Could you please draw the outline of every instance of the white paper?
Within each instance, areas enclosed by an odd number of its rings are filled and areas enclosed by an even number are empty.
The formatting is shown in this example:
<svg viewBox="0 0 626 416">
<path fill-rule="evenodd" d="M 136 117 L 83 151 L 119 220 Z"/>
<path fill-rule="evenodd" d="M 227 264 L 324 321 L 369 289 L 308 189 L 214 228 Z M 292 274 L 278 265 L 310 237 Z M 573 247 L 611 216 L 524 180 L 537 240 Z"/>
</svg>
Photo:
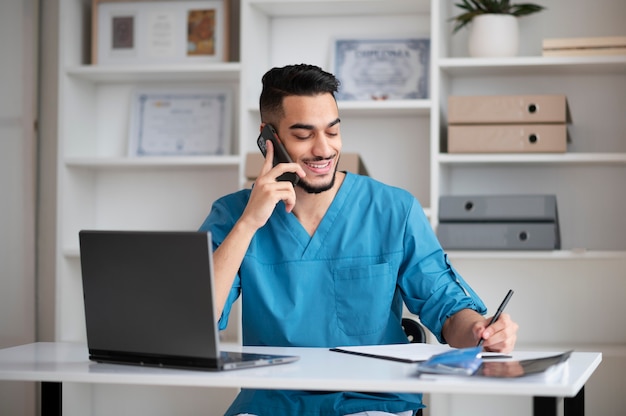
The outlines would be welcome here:
<svg viewBox="0 0 626 416">
<path fill-rule="evenodd" d="M 445 352 L 453 349 L 447 345 L 439 344 L 417 343 L 409 343 L 407 344 L 393 344 L 381 345 L 359 346 L 353 346 L 337 347 L 336 349 L 347 352 L 373 356 L 378 356 L 381 358 L 388 358 L 414 362 L 427 360 L 433 355 Z"/>
<path fill-rule="evenodd" d="M 455 349 L 446 344 L 410 343 L 405 344 L 393 344 L 360 346 L 348 346 L 336 347 L 335 350 L 351 353 L 369 356 L 376 358 L 380 358 L 414 362 L 426 361 L 434 355 L 446 352 Z M 481 358 L 511 358 L 510 356 L 499 353 L 491 352 L 481 352 Z"/>
<path fill-rule="evenodd" d="M 147 17 L 147 53 L 149 57 L 168 58 L 175 57 L 176 53 L 176 42 L 175 35 L 178 33 L 176 29 L 176 13 L 168 10 L 150 12 Z"/>
</svg>

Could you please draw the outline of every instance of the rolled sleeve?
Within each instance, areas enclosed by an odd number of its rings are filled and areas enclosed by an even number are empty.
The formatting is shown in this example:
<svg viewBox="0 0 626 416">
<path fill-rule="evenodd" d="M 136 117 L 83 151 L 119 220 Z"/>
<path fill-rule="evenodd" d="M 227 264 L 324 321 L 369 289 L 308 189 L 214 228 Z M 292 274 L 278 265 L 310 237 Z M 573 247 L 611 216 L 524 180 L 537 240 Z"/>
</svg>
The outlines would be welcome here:
<svg viewBox="0 0 626 416">
<path fill-rule="evenodd" d="M 486 308 L 481 299 L 457 271 L 452 267 L 447 256 L 441 247 L 421 208 L 416 201 L 409 215 L 405 237 L 405 263 L 401 273 L 400 283 L 403 293 L 404 302 L 411 313 L 418 315 L 421 321 L 437 338 L 440 342 L 445 343 L 442 333 L 443 325 L 448 318 L 463 309 L 471 309 L 481 314 L 486 314 Z"/>
</svg>

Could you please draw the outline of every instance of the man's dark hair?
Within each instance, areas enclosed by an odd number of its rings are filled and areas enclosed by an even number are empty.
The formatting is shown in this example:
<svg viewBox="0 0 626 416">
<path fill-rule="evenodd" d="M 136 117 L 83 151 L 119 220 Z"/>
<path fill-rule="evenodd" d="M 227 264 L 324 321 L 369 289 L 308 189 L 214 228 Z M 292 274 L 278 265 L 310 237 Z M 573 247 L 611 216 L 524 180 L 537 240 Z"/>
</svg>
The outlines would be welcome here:
<svg viewBox="0 0 626 416">
<path fill-rule="evenodd" d="M 273 68 L 266 73 L 262 79 L 263 88 L 260 97 L 260 103 L 261 121 L 268 123 L 276 123 L 284 114 L 282 105 L 284 97 L 297 95 L 298 96 L 312 96 L 325 93 L 330 93 L 334 98 L 335 94 L 338 90 L 340 82 L 335 76 L 314 65 L 298 64 L 277 68 Z"/>
</svg>

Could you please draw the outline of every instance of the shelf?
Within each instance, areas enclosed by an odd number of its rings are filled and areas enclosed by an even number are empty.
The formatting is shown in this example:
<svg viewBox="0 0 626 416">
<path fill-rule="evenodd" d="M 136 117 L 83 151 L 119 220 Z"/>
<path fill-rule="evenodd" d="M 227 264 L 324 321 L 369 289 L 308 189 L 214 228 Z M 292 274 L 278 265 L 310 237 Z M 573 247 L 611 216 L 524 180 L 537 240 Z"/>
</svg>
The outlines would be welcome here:
<svg viewBox="0 0 626 416">
<path fill-rule="evenodd" d="M 227 63 L 195 64 L 143 65 L 91 66 L 93 65 L 75 66 L 67 68 L 66 72 L 70 76 L 95 82 L 135 82 L 158 81 L 189 81 L 194 82 L 203 81 L 239 81 L 241 64 L 234 62 Z"/>
<path fill-rule="evenodd" d="M 202 168 L 209 167 L 238 167 L 241 162 L 240 156 L 190 156 L 188 157 L 147 157 L 135 158 L 121 157 L 117 158 L 113 157 L 78 157 L 66 158 L 65 165 L 71 168 L 100 169 L 139 168 L 170 167 L 174 168 L 183 167 L 198 167 Z"/>
<path fill-rule="evenodd" d="M 626 260 L 626 251 L 598 251 L 579 249 L 572 250 L 534 251 L 464 251 L 446 250 L 451 259 L 490 260 L 553 260 L 558 261 L 565 260 L 597 260 L 622 259 Z"/>
<path fill-rule="evenodd" d="M 445 73 L 452 75 L 477 76 L 512 75 L 554 75 L 577 74 L 626 74 L 626 55 L 624 56 L 563 57 L 543 57 L 539 56 L 508 58 L 444 58 L 439 60 L 439 67 Z"/>
<path fill-rule="evenodd" d="M 254 0 L 250 2 L 253 7 L 271 16 L 304 16 L 308 17 L 321 16 L 343 16 L 393 14 L 420 13 L 430 13 L 430 1 L 426 0 Z"/>
<path fill-rule="evenodd" d="M 425 115 L 429 115 L 431 111 L 431 100 L 397 100 L 395 101 L 338 101 L 338 105 L 340 114 L 370 116 L 395 116 L 402 115 L 406 116 Z"/>
<path fill-rule="evenodd" d="M 554 154 L 533 154 L 527 153 L 525 154 L 439 154 L 438 159 L 439 163 L 444 164 L 510 164 L 514 163 L 525 164 L 550 164 L 573 165 L 626 165 L 626 153 L 576 153 Z"/>
<path fill-rule="evenodd" d="M 389 101 L 337 101 L 340 115 L 376 117 L 403 116 L 428 116 L 431 112 L 432 103 L 431 100 L 393 100 Z M 248 111 L 254 114 L 259 112 L 258 104 L 252 104 L 248 106 Z"/>
</svg>

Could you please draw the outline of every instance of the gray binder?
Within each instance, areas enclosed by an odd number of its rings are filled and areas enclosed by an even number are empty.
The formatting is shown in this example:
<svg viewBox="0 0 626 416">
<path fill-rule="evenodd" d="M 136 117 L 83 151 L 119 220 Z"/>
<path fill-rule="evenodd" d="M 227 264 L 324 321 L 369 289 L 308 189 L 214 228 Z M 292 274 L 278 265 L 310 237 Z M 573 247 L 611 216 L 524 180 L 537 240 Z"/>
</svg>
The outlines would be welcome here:
<svg viewBox="0 0 626 416">
<path fill-rule="evenodd" d="M 446 249 L 477 250 L 553 250 L 561 247 L 556 195 L 458 195 L 456 196 L 441 196 L 439 206 L 439 224 L 437 235 L 442 246 Z"/>
<path fill-rule="evenodd" d="M 539 221 L 558 222 L 556 196 L 552 195 L 468 195 L 464 196 L 441 196 L 439 206 L 439 222 L 458 221 Z"/>
<path fill-rule="evenodd" d="M 560 248 L 558 227 L 556 223 L 534 223 L 514 222 L 510 223 L 486 222 L 460 222 L 456 223 L 439 223 L 437 235 L 441 244 L 444 249 L 468 250 L 551 250 Z"/>
</svg>

